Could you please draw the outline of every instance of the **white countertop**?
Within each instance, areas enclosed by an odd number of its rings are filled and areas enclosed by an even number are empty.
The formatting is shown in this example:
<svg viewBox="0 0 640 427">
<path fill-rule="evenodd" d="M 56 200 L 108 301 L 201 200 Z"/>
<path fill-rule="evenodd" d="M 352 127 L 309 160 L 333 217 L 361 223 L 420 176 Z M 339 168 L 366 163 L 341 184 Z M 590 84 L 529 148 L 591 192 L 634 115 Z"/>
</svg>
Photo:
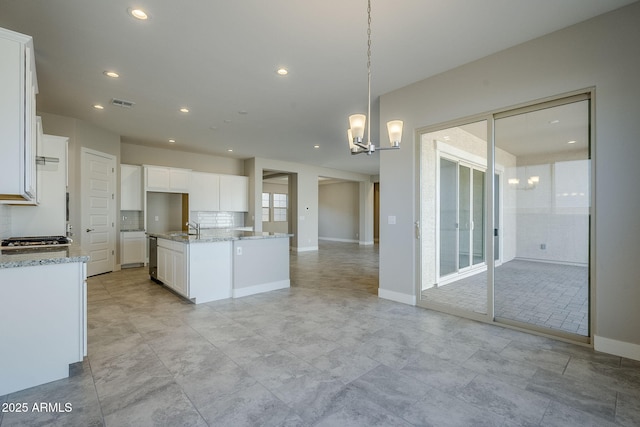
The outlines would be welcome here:
<svg viewBox="0 0 640 427">
<path fill-rule="evenodd" d="M 43 265 L 79 262 L 89 262 L 89 256 L 82 251 L 79 244 L 73 244 L 69 246 L 41 248 L 9 249 L 0 250 L 0 269 L 8 268 Z"/>
<path fill-rule="evenodd" d="M 201 243 L 225 241 L 266 239 L 277 238 L 288 238 L 294 236 L 291 234 L 281 233 L 261 232 L 238 230 L 216 229 L 204 229 L 199 236 L 178 231 L 162 233 L 146 233 L 151 236 L 183 243 Z"/>
</svg>

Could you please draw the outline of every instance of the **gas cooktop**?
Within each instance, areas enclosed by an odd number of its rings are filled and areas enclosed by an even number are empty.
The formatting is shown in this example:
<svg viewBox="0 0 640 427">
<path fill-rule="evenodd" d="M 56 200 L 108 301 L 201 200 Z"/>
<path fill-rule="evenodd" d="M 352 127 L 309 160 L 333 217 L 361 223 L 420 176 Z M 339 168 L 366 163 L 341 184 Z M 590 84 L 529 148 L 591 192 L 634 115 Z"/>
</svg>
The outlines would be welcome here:
<svg viewBox="0 0 640 427">
<path fill-rule="evenodd" d="M 72 243 L 71 239 L 65 236 L 31 236 L 29 237 L 13 237 L 2 240 L 0 246 L 3 250 L 10 249 L 39 248 L 68 246 Z"/>
</svg>

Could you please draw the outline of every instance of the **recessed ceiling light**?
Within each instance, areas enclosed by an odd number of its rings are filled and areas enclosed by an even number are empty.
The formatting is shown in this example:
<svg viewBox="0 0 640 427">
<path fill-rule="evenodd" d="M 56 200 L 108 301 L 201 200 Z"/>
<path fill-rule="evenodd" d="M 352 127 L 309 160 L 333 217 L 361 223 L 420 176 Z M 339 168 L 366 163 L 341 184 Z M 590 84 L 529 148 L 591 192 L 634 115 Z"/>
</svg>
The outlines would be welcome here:
<svg viewBox="0 0 640 427">
<path fill-rule="evenodd" d="M 228 119 L 224 119 L 223 122 L 229 124 L 227 123 L 232 123 L 232 120 Z"/>
<path fill-rule="evenodd" d="M 238 111 L 238 114 L 243 115 L 247 115 L 248 113 L 248 111 L 246 110 L 242 110 Z"/>
<path fill-rule="evenodd" d="M 215 126 L 210 126 L 209 129 L 212 130 L 217 130 L 217 127 Z"/>
<path fill-rule="evenodd" d="M 316 149 L 321 148 L 319 147 L 321 146 L 317 145 L 312 146 Z"/>
<path fill-rule="evenodd" d="M 233 149 L 227 149 L 228 152 L 233 152 Z"/>
<path fill-rule="evenodd" d="M 560 120 L 556 119 L 549 121 L 549 124 L 556 124 L 560 122 Z"/>
<path fill-rule="evenodd" d="M 175 143 L 176 142 L 175 139 L 170 139 L 167 141 L 171 144 Z"/>
<path fill-rule="evenodd" d="M 572 140 L 568 141 L 568 144 L 574 144 L 578 141 Z"/>
<path fill-rule="evenodd" d="M 138 8 L 129 8 L 128 11 L 129 14 L 136 19 L 141 20 L 147 20 L 149 17 L 147 13 L 143 10 Z"/>
<path fill-rule="evenodd" d="M 183 113 L 188 113 L 189 111 L 189 109 L 184 107 L 182 109 L 181 107 L 179 111 Z"/>
<path fill-rule="evenodd" d="M 93 107 L 96 109 L 101 110 L 105 109 L 103 108 L 105 107 L 99 104 L 95 104 Z"/>
<path fill-rule="evenodd" d="M 118 78 L 119 76 L 119 74 L 113 71 L 104 71 L 103 74 L 111 78 Z"/>
<path fill-rule="evenodd" d="M 276 71 L 278 75 L 284 76 L 288 74 L 288 70 L 286 68 L 282 67 Z"/>
</svg>

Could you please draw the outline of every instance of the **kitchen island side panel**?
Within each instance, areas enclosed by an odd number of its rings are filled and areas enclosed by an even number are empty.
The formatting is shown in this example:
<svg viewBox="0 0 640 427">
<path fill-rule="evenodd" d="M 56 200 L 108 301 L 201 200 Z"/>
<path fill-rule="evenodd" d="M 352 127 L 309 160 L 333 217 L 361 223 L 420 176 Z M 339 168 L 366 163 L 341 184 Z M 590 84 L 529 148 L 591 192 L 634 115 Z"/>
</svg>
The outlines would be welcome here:
<svg viewBox="0 0 640 427">
<path fill-rule="evenodd" d="M 220 242 L 214 242 L 191 244 L 189 246 L 189 297 L 193 299 L 196 304 L 229 298 L 232 296 L 232 261 L 231 257 L 232 245 L 232 241 L 222 241 Z"/>
<path fill-rule="evenodd" d="M 233 298 L 290 287 L 289 264 L 289 238 L 273 238 L 271 239 L 256 239 L 238 240 L 233 242 Z"/>
</svg>

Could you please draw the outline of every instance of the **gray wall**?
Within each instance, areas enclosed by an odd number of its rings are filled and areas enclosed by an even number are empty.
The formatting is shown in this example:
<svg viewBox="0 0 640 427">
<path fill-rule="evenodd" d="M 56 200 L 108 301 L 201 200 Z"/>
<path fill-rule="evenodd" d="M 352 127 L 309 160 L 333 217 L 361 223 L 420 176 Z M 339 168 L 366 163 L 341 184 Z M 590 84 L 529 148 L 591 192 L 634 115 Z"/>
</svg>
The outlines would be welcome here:
<svg viewBox="0 0 640 427">
<path fill-rule="evenodd" d="M 244 175 L 244 161 L 236 159 L 205 154 L 188 152 L 126 143 L 121 143 L 122 163 L 137 165 L 141 165 L 145 164 L 190 169 L 195 171 L 235 175 Z"/>
<path fill-rule="evenodd" d="M 381 185 L 380 292 L 404 301 L 415 299 L 418 274 L 418 253 L 413 227 L 418 216 L 417 189 L 418 175 L 416 129 L 590 87 L 596 87 L 594 156 L 595 166 L 595 276 L 592 280 L 595 287 L 595 322 L 596 348 L 599 337 L 636 349 L 640 341 L 640 309 L 640 284 L 636 267 L 637 247 L 640 237 L 636 213 L 640 211 L 640 194 L 634 186 L 640 181 L 638 162 L 640 158 L 640 87 L 638 83 L 640 26 L 640 2 L 498 53 L 387 94 L 381 98 L 381 123 L 400 117 L 405 121 L 403 150 L 381 153 L 380 181 Z M 397 225 L 387 225 L 388 215 L 397 215 Z"/>
<path fill-rule="evenodd" d="M 342 183 L 320 184 L 319 189 L 319 238 L 331 240 L 357 242 L 359 241 L 359 184 L 356 182 L 340 182 Z"/>
</svg>

